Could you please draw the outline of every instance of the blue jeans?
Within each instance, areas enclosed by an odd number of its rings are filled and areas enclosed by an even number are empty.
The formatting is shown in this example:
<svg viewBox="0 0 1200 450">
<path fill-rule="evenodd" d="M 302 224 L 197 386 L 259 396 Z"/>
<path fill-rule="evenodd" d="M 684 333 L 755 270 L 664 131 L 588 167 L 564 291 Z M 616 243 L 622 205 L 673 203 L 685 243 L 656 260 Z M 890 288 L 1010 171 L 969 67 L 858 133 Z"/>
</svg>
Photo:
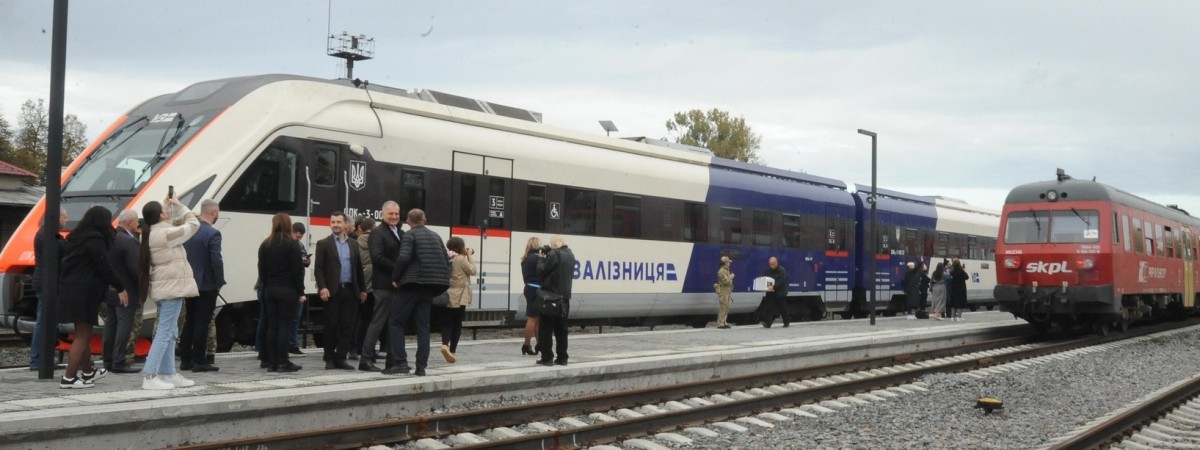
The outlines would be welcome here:
<svg viewBox="0 0 1200 450">
<path fill-rule="evenodd" d="M 297 343 L 299 327 L 302 317 L 305 305 L 302 302 L 296 309 L 295 315 L 290 332 L 289 341 L 289 349 L 294 348 L 298 348 L 298 343 Z"/>
<path fill-rule="evenodd" d="M 178 320 L 183 304 L 183 298 L 157 300 L 158 314 L 156 332 L 142 372 L 144 376 L 171 375 L 175 373 L 175 353 L 176 339 L 178 332 Z"/>
<path fill-rule="evenodd" d="M 41 352 L 42 348 L 41 341 L 42 341 L 41 334 L 42 316 L 41 314 L 42 300 L 40 293 L 36 294 L 38 302 L 38 306 L 36 309 L 36 316 L 32 339 L 30 357 L 30 367 L 33 369 L 39 369 L 40 367 Z"/>
</svg>

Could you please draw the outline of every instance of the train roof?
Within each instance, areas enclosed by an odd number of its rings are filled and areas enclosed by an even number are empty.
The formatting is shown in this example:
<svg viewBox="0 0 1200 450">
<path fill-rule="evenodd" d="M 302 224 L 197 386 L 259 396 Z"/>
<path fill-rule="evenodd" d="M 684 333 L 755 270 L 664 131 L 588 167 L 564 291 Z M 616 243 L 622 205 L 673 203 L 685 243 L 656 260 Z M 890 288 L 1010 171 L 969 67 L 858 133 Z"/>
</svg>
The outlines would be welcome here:
<svg viewBox="0 0 1200 450">
<path fill-rule="evenodd" d="M 710 165 L 714 167 L 737 172 L 750 173 L 790 181 L 824 187 L 846 190 L 848 186 L 844 182 L 834 179 L 769 167 L 764 165 L 753 164 L 714 156 Z"/>
<path fill-rule="evenodd" d="M 1032 203 L 1040 203 L 1047 202 L 1046 195 L 1049 191 L 1055 191 L 1059 199 L 1058 202 L 1077 201 L 1101 201 L 1117 203 L 1154 214 L 1184 222 L 1200 224 L 1200 221 L 1179 209 L 1167 207 L 1114 187 L 1099 182 L 1066 177 L 1062 179 L 1029 183 L 1015 187 L 1006 198 L 1005 204 Z"/>
<path fill-rule="evenodd" d="M 934 197 L 923 196 L 896 191 L 876 187 L 876 194 L 878 197 L 911 202 L 928 205 L 934 205 L 935 201 Z M 871 189 L 871 185 L 855 184 L 856 194 L 866 197 L 870 195 Z"/>
</svg>

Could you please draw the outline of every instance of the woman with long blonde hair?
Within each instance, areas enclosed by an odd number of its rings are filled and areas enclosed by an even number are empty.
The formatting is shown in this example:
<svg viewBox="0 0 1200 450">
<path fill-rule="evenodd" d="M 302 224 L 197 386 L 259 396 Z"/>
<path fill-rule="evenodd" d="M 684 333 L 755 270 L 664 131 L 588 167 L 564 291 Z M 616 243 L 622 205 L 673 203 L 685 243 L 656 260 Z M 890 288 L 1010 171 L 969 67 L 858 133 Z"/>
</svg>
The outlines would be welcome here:
<svg viewBox="0 0 1200 450">
<path fill-rule="evenodd" d="M 525 248 L 525 252 L 522 257 L 521 269 L 524 282 L 524 295 L 527 304 L 526 311 L 527 319 L 524 332 L 524 342 L 522 348 L 522 355 L 538 355 L 531 346 L 531 340 L 537 333 L 540 314 L 533 308 L 540 281 L 537 271 L 537 265 L 542 256 L 541 251 L 543 245 L 538 237 L 530 237 Z"/>
</svg>

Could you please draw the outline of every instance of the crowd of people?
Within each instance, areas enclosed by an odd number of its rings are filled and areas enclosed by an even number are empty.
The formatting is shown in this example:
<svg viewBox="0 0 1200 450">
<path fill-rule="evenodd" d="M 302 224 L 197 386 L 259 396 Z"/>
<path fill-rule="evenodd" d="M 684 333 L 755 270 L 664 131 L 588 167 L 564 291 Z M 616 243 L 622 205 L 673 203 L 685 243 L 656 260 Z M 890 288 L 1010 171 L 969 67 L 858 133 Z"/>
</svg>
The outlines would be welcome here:
<svg viewBox="0 0 1200 450">
<path fill-rule="evenodd" d="M 291 359 L 304 354 L 297 346 L 298 326 L 305 301 L 320 302 L 323 310 L 323 359 L 327 370 L 356 370 L 348 361 L 358 359 L 357 370 L 425 376 L 430 352 L 431 308 L 440 308 L 441 355 L 454 364 L 466 309 L 472 302 L 471 282 L 478 273 L 473 251 L 456 235 L 445 241 L 426 225 L 425 212 L 412 208 L 405 217 L 408 230 L 401 228 L 400 204 L 390 200 L 381 207 L 381 224 L 366 216 L 353 222 L 341 211 L 330 214 L 330 235 L 317 242 L 312 256 L 300 241 L 307 230 L 284 213 L 275 213 L 257 254 L 256 292 L 261 310 L 255 343 L 261 367 L 269 372 L 294 372 L 303 369 Z M 88 388 L 109 373 L 142 373 L 142 389 L 162 390 L 195 385 L 179 372 L 216 372 L 213 325 L 216 300 L 225 282 L 220 231 L 213 227 L 220 214 L 218 202 L 202 200 L 198 215 L 170 196 L 162 202 L 147 202 L 139 215 L 131 209 L 119 212 L 115 228 L 110 210 L 94 205 L 64 238 L 55 234 L 60 256 L 59 323 L 74 324 L 75 332 L 60 388 Z M 539 365 L 567 365 L 567 318 L 575 258 L 563 239 L 555 235 L 545 247 L 537 237 L 529 240 L 522 263 L 529 317 L 523 354 L 540 355 Z M 141 319 L 141 304 L 153 300 L 159 313 L 153 340 L 142 367 L 135 367 L 133 345 Z M 96 366 L 90 351 L 91 334 L 101 315 L 105 318 L 101 368 Z M 40 301 L 44 264 L 41 254 L 43 231 L 36 234 L 34 286 Z M 417 349 L 411 368 L 405 346 L 406 326 L 414 325 Z M 311 301 L 305 292 L 305 273 L 311 264 L 318 294 Z M 35 331 L 30 370 L 41 366 L 39 334 Z M 60 228 L 66 224 L 67 212 L 60 212 Z M 376 365 L 386 353 L 383 369 Z M 537 346 L 529 345 L 536 333 Z"/>
</svg>

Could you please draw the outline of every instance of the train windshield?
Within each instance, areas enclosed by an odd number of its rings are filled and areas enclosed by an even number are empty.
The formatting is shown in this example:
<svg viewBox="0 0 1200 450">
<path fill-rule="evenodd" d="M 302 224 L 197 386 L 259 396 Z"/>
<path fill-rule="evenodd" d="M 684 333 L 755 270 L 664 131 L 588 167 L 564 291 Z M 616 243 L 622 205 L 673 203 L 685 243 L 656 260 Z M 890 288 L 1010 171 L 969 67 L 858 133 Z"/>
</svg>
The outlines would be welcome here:
<svg viewBox="0 0 1200 450">
<path fill-rule="evenodd" d="M 201 129 L 209 114 L 186 118 L 176 112 L 147 117 L 133 118 L 131 122 L 107 138 L 78 168 L 64 186 L 63 197 L 95 195 L 131 195 L 149 180 L 168 158 Z"/>
<path fill-rule="evenodd" d="M 1006 244 L 1048 243 L 1093 243 L 1099 241 L 1099 213 L 1094 210 L 1077 210 L 1072 208 L 1068 210 L 1040 211 L 1016 211 L 1009 214 L 1004 236 Z"/>
</svg>

